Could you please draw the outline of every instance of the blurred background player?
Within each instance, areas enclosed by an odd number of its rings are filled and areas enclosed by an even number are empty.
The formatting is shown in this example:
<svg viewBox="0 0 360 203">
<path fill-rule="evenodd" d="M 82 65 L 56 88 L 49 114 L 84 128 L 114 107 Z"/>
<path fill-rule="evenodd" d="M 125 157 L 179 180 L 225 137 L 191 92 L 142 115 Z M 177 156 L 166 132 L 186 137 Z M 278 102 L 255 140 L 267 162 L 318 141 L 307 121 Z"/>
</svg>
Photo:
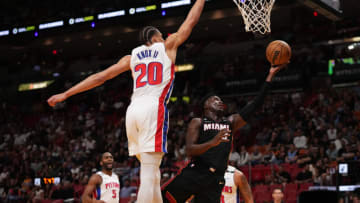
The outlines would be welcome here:
<svg viewBox="0 0 360 203">
<path fill-rule="evenodd" d="M 113 162 L 114 162 L 112 154 L 108 152 L 106 152 L 102 155 L 100 163 L 102 170 L 91 176 L 89 181 L 82 196 L 82 203 L 119 203 L 120 188 L 120 184 L 118 176 L 112 172 L 113 166 Z"/>
<path fill-rule="evenodd" d="M 273 202 L 271 203 L 283 203 L 283 199 L 284 195 L 282 191 L 283 190 L 279 188 L 275 188 L 272 193 Z"/>
<path fill-rule="evenodd" d="M 236 203 L 240 202 L 240 195 L 244 202 L 247 203 L 254 203 L 252 192 L 245 175 L 240 171 L 235 168 L 235 167 L 228 165 L 228 169 L 227 167 L 224 177 L 225 181 L 225 184 L 223 190 L 222 189 L 221 203 Z"/>
<path fill-rule="evenodd" d="M 184 202 L 193 195 L 195 203 L 218 203 L 221 198 L 221 192 L 225 183 L 224 175 L 228 165 L 228 161 L 232 143 L 232 132 L 236 131 L 246 124 L 246 121 L 264 101 L 266 93 L 270 88 L 270 84 L 273 78 L 286 64 L 280 66 L 271 68 L 265 82 L 258 95 L 251 104 L 244 107 L 239 113 L 230 115 L 229 117 L 224 117 L 224 104 L 218 96 L 210 95 L 206 97 L 203 107 L 204 111 L 203 118 L 193 118 L 188 127 L 186 139 L 186 147 L 187 155 L 191 157 L 192 161 L 182 170 L 180 174 L 171 181 L 163 186 L 163 192 L 164 202 Z"/>
<path fill-rule="evenodd" d="M 197 0 L 188 15 L 186 19 L 177 32 L 171 35 L 165 40 L 159 30 L 154 27 L 149 26 L 144 28 L 140 33 L 140 42 L 144 44 L 132 50 L 132 54 L 125 56 L 116 64 L 101 72 L 92 75 L 83 81 L 63 93 L 55 95 L 48 99 L 49 106 L 54 106 L 59 102 L 63 101 L 71 96 L 98 86 L 120 74 L 131 69 L 133 78 L 133 94 L 126 115 L 126 126 L 128 141 L 129 155 L 137 157 L 141 164 L 140 178 L 141 182 L 138 197 L 138 203 L 162 202 L 160 186 L 160 172 L 159 167 L 163 156 L 167 151 L 168 111 L 166 106 L 172 92 L 175 74 L 174 66 L 178 48 L 190 35 L 194 26 L 197 24 L 204 6 L 205 0 Z"/>
</svg>

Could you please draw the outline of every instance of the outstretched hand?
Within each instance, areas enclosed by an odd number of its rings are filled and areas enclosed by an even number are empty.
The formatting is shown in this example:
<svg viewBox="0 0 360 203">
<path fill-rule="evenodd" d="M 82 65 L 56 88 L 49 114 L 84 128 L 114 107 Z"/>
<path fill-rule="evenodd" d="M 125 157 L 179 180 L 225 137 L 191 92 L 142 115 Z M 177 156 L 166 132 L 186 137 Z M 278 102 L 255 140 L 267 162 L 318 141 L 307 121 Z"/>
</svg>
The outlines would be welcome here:
<svg viewBox="0 0 360 203">
<path fill-rule="evenodd" d="M 66 98 L 65 94 L 63 93 L 55 95 L 54 95 L 47 100 L 48 104 L 52 107 L 53 107 L 58 103 L 64 101 Z"/>
<path fill-rule="evenodd" d="M 273 78 L 278 72 L 286 67 L 287 67 L 287 66 L 290 62 L 290 61 L 286 63 L 281 65 L 276 66 L 272 66 L 270 69 L 269 73 L 266 79 L 267 82 L 271 82 Z"/>
<path fill-rule="evenodd" d="M 275 74 L 286 67 L 287 67 L 287 66 L 290 62 L 290 61 L 286 63 L 281 65 L 273 66 L 271 67 L 269 72 L 271 73 L 269 74 Z"/>
</svg>

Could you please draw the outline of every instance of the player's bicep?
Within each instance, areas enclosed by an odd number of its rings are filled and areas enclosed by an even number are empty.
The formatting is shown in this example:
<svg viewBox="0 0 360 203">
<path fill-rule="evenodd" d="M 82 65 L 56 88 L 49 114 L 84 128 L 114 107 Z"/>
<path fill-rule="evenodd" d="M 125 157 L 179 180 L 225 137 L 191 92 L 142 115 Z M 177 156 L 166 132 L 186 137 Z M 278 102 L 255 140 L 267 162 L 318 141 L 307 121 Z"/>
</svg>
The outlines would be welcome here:
<svg viewBox="0 0 360 203">
<path fill-rule="evenodd" d="M 88 183 L 85 188 L 83 195 L 83 202 L 86 202 L 86 199 L 89 197 L 91 197 L 97 186 L 98 185 L 100 185 L 102 180 L 100 176 L 95 174 L 93 175 L 92 175 Z"/>
<path fill-rule="evenodd" d="M 199 131 L 201 123 L 201 119 L 197 118 L 194 118 L 190 123 L 187 131 L 186 140 L 186 147 L 192 147 L 190 146 L 197 142 L 199 135 Z"/>
<path fill-rule="evenodd" d="M 131 57 L 132 56 L 128 55 L 122 58 L 115 64 L 111 66 L 105 70 L 99 73 L 99 77 L 103 79 L 105 81 L 111 79 L 124 72 L 130 69 L 130 63 Z"/>
<path fill-rule="evenodd" d="M 181 26 L 177 32 L 177 38 L 176 42 L 178 46 L 179 46 L 186 41 L 189 37 L 193 29 L 193 26 L 186 22 L 184 22 Z"/>
<path fill-rule="evenodd" d="M 241 128 L 241 127 L 245 126 L 247 122 L 244 120 L 240 114 L 234 114 L 230 116 L 229 119 L 229 120 L 232 124 L 233 125 L 232 128 L 234 132 Z"/>
<path fill-rule="evenodd" d="M 179 29 L 176 33 L 171 34 L 165 42 L 166 48 L 169 49 L 175 49 L 177 48 L 186 41 L 189 37 L 192 31 L 192 27 L 184 23 Z"/>
<path fill-rule="evenodd" d="M 236 170 L 234 176 L 234 181 L 240 192 L 241 196 L 245 201 L 245 203 L 253 203 L 253 197 L 251 189 L 249 184 L 247 180 L 245 175 L 240 171 Z"/>
</svg>

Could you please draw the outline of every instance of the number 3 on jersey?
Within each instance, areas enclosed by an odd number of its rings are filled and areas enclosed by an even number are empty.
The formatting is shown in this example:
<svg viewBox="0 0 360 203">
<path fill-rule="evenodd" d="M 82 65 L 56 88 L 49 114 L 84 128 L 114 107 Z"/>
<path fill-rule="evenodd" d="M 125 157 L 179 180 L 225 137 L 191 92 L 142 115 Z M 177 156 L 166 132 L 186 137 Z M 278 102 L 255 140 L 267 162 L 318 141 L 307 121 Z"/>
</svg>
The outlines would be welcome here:
<svg viewBox="0 0 360 203">
<path fill-rule="evenodd" d="M 146 84 L 153 85 L 157 85 L 161 83 L 162 82 L 163 74 L 163 66 L 161 63 L 157 62 L 150 62 L 147 67 L 146 64 L 140 64 L 135 67 L 135 72 L 136 72 L 140 71 L 140 75 L 136 78 L 136 88 L 139 88 L 145 86 Z M 143 80 L 143 79 L 146 75 L 147 77 L 147 81 Z"/>
</svg>

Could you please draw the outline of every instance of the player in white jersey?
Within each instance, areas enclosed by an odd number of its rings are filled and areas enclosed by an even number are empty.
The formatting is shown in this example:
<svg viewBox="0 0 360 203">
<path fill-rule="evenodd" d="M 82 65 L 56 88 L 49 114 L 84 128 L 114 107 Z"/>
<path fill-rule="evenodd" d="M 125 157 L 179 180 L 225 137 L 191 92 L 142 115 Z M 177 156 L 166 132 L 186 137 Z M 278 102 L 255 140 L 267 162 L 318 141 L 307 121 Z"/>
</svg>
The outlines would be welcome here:
<svg viewBox="0 0 360 203">
<path fill-rule="evenodd" d="M 140 40 L 143 45 L 133 50 L 131 55 L 124 56 L 119 62 L 113 65 L 104 71 L 91 75 L 83 81 L 63 93 L 55 95 L 48 99 L 49 106 L 54 106 L 71 96 L 98 86 L 122 73 L 131 69 L 134 82 L 134 89 L 130 106 L 128 108 L 126 118 L 126 125 L 129 148 L 129 155 L 134 155 L 138 158 L 141 164 L 140 178 L 141 180 L 137 203 L 157 203 L 162 202 L 160 183 L 160 172 L 159 167 L 164 153 L 166 153 L 166 139 L 168 128 L 168 113 L 166 105 L 170 97 L 174 79 L 174 66 L 178 48 L 190 35 L 194 26 L 197 24 L 205 4 L 205 0 L 196 0 L 187 17 L 176 33 L 172 34 L 165 41 L 159 30 L 150 26 L 144 28 L 140 33 Z"/>
<path fill-rule="evenodd" d="M 244 199 L 245 203 L 254 203 L 253 197 L 252 194 L 251 189 L 248 183 L 245 175 L 240 171 L 235 168 L 235 167 L 228 165 L 228 167 L 226 171 L 224 176 L 225 180 L 225 184 L 223 188 L 221 199 L 220 203 L 239 203 L 240 201 L 240 196 Z"/>
<path fill-rule="evenodd" d="M 112 172 L 113 162 L 113 157 L 110 152 L 105 152 L 107 153 L 102 154 L 100 165 L 102 166 L 102 170 L 92 175 L 86 187 L 82 196 L 82 203 L 119 203 L 120 188 L 120 184 L 118 176 Z"/>
</svg>

